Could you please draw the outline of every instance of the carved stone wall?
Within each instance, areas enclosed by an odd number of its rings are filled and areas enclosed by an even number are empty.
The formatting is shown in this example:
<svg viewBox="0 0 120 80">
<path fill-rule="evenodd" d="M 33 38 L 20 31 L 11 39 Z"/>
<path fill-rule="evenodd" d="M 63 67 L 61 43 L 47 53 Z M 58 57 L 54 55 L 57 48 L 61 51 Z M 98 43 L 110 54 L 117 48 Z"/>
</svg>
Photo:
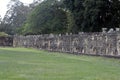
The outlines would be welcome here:
<svg viewBox="0 0 120 80">
<path fill-rule="evenodd" d="M 53 34 L 47 35 L 37 35 L 21 36 L 14 36 L 13 42 L 13 46 L 16 47 L 31 47 L 41 49 L 52 51 L 65 52 L 79 54 L 85 54 L 100 55 L 115 56 L 119 56 L 120 54 L 120 34 L 118 33 L 78 33 L 80 34 L 66 35 L 51 35 Z"/>
<path fill-rule="evenodd" d="M 0 46 L 4 47 L 5 46 L 13 46 L 13 37 L 0 37 Z"/>
</svg>

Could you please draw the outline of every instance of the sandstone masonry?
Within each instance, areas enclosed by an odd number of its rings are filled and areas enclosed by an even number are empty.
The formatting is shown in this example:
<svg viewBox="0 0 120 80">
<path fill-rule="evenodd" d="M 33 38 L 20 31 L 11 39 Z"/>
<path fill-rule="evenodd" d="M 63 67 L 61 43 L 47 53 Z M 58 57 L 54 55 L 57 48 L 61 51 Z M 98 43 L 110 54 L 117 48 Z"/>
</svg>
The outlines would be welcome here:
<svg viewBox="0 0 120 80">
<path fill-rule="evenodd" d="M 9 37 L 0 37 L 0 46 L 3 47 L 9 46 L 9 47 L 13 46 L 13 37 L 7 36 Z"/>
<path fill-rule="evenodd" d="M 30 47 L 40 49 L 52 51 L 63 52 L 78 54 L 86 54 L 95 55 L 112 56 L 120 56 L 120 34 L 116 32 L 110 33 L 105 33 L 99 32 L 101 33 L 85 33 L 73 34 L 67 35 L 69 34 L 63 35 L 52 35 L 54 34 L 47 35 L 49 34 L 41 35 L 37 35 L 21 36 L 14 36 L 13 42 L 13 46 L 16 47 Z"/>
</svg>

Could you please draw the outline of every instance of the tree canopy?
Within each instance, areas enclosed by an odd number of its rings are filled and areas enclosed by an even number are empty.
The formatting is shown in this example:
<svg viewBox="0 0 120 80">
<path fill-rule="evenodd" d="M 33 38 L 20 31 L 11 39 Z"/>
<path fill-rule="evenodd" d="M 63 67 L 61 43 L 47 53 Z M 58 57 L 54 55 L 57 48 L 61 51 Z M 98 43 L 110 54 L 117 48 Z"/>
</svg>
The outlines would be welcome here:
<svg viewBox="0 0 120 80">
<path fill-rule="evenodd" d="M 22 33 L 28 34 L 26 33 L 30 34 L 28 33 L 33 34 L 39 34 L 44 33 L 42 34 L 55 33 L 62 33 L 66 32 L 66 29 L 67 25 L 66 27 L 67 21 L 66 13 L 61 7 L 61 5 L 60 5 L 58 0 L 45 0 L 36 7 L 35 8 L 29 16 L 24 26 L 23 27 L 22 31 L 24 32 Z"/>
<path fill-rule="evenodd" d="M 23 25 L 27 18 L 27 16 L 30 12 L 31 8 L 18 0 L 10 0 L 10 1 L 7 6 L 8 9 L 3 19 L 1 19 L 0 24 L 0 32 L 5 32 L 9 34 L 13 35 L 17 33 L 17 29 L 21 27 Z"/>
<path fill-rule="evenodd" d="M 9 4 L 8 5 L 8 10 L 6 13 L 5 17 L 2 19 L 0 17 L 0 30 L 1 32 L 5 32 L 9 34 L 18 34 L 16 33 L 25 34 L 40 34 L 59 33 L 67 33 L 65 32 L 71 33 L 85 32 L 99 32 L 103 29 L 101 28 L 107 28 L 108 30 L 111 28 L 120 28 L 120 0 L 33 0 L 35 1 L 31 4 L 27 6 L 18 0 L 11 0 Z"/>
<path fill-rule="evenodd" d="M 75 22 L 75 26 L 76 24 L 75 30 L 76 28 L 78 33 L 78 31 L 91 32 L 95 32 L 102 31 L 100 30 L 104 27 L 109 29 L 110 28 L 120 27 L 120 1 L 118 0 L 64 0 L 64 4 L 66 7 L 66 9 L 70 11 L 73 15 Z"/>
</svg>

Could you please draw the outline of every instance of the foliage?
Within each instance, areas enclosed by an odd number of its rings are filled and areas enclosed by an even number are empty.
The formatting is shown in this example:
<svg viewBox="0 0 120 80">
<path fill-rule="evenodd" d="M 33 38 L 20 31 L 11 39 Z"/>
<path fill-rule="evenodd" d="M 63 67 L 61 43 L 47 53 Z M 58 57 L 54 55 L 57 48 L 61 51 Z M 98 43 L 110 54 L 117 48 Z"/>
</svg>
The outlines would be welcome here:
<svg viewBox="0 0 120 80">
<path fill-rule="evenodd" d="M 58 5 L 59 3 L 59 1 L 55 0 L 45 0 L 36 7 L 35 8 L 30 15 L 26 22 L 26 24 L 24 24 L 23 28 L 22 33 L 26 34 L 29 33 L 35 34 L 39 34 L 44 33 L 42 34 L 55 33 L 62 33 L 66 32 L 66 28 L 67 20 L 66 13 L 60 6 L 62 5 Z"/>
<path fill-rule="evenodd" d="M 96 31 L 100 31 L 102 27 L 101 23 L 99 22 L 100 20 L 100 16 L 103 16 L 101 15 L 100 14 L 102 6 L 103 8 L 103 3 L 105 3 L 101 0 L 85 0 L 84 3 L 84 7 L 85 7 L 83 15 L 84 15 L 84 19 L 82 25 L 82 30 L 86 32 L 90 31 L 94 31 L 94 32 Z"/>
<path fill-rule="evenodd" d="M 83 9 L 84 11 L 83 2 L 85 0 L 64 0 L 63 2 L 67 11 L 68 12 L 70 12 L 68 13 L 72 15 L 69 17 L 68 17 L 71 21 L 67 24 L 70 24 L 73 25 L 71 29 L 71 30 L 73 33 L 77 33 L 77 32 L 81 31 L 81 25 L 83 21 Z M 71 24 L 71 23 L 72 23 L 73 24 Z"/>
<path fill-rule="evenodd" d="M 39 34 L 58 33 L 64 33 L 68 32 L 77 33 L 81 31 L 84 32 L 98 32 L 102 30 L 102 28 L 106 28 L 108 29 L 113 28 L 120 27 L 120 0 L 43 0 L 45 1 L 39 0 L 34 0 L 34 2 L 28 6 L 26 6 L 21 2 L 18 0 L 11 0 L 9 4 L 8 5 L 8 11 L 7 11 L 5 16 L 2 21 L 1 16 L 0 19 L 0 31 L 3 32 L 10 34 L 14 34 L 18 33 L 23 34 Z"/>
<path fill-rule="evenodd" d="M 8 35 L 8 34 L 4 32 L 0 32 L 0 37 L 7 37 Z"/>
<path fill-rule="evenodd" d="M 105 27 L 109 29 L 109 28 L 113 28 L 120 27 L 120 1 L 118 0 L 64 0 L 64 4 L 67 10 L 69 10 L 73 15 L 75 23 L 74 23 L 76 26 L 72 28 L 75 29 L 74 32 L 84 31 L 85 32 L 96 32 L 101 31 L 102 28 Z"/>
<path fill-rule="evenodd" d="M 29 7 L 24 5 L 23 3 L 18 0 L 11 0 L 8 5 L 8 11 L 6 13 L 4 18 L 2 22 L 3 22 L 2 28 L 3 26 L 4 28 L 7 27 L 5 28 L 9 30 L 3 30 L 6 32 L 10 34 L 16 34 L 16 32 L 17 28 L 21 27 L 26 20 L 27 16 L 30 11 L 30 8 Z"/>
</svg>

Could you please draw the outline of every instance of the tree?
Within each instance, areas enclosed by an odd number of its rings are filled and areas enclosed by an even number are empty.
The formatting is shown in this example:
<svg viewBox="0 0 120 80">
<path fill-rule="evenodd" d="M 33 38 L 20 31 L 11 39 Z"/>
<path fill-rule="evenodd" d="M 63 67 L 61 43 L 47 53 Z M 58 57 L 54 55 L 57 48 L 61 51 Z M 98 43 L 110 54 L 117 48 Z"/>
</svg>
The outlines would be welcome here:
<svg viewBox="0 0 120 80">
<path fill-rule="evenodd" d="M 39 34 L 44 33 L 42 34 L 55 33 L 62 33 L 66 32 L 66 28 L 67 20 L 66 22 L 67 17 L 66 16 L 66 12 L 60 7 L 59 2 L 58 0 L 45 0 L 36 7 L 35 8 L 32 12 L 27 20 L 25 25 L 24 25 L 22 29 L 22 33 L 26 34 L 30 33 L 35 34 Z"/>
<path fill-rule="evenodd" d="M 71 16 L 70 18 L 70 15 L 68 19 L 70 19 L 68 20 L 72 22 L 67 23 L 73 25 L 72 27 L 71 25 L 71 30 L 73 33 L 77 33 L 77 32 L 81 31 L 81 26 L 83 19 L 83 9 L 84 11 L 83 2 L 85 0 L 64 0 L 63 2 L 65 6 L 67 12 L 69 12 L 68 15 L 70 14 Z M 72 23 L 73 24 L 71 24 L 71 23 Z"/>
<path fill-rule="evenodd" d="M 8 11 L 7 11 L 5 16 L 3 20 L 5 24 L 7 24 L 10 29 L 11 27 L 11 31 L 10 34 L 15 34 L 17 30 L 17 28 L 19 28 L 23 25 L 27 18 L 28 13 L 30 12 L 30 8 L 29 7 L 24 5 L 23 3 L 18 0 L 11 0 L 9 4 L 8 5 Z"/>
<path fill-rule="evenodd" d="M 2 19 L 1 14 L 0 16 L 0 25 L 2 21 Z"/>
<path fill-rule="evenodd" d="M 103 5 L 104 7 L 104 1 L 102 0 L 85 0 L 84 3 L 84 8 L 85 6 L 84 10 L 84 14 L 83 12 L 84 17 L 83 22 L 81 26 L 82 26 L 82 31 L 87 32 L 92 32 L 90 31 L 95 32 L 100 31 L 102 26 L 101 27 L 100 20 L 100 19 L 102 15 L 100 13 L 102 10 Z"/>
<path fill-rule="evenodd" d="M 2 30 L 2 18 L 0 14 L 0 33 Z"/>
<path fill-rule="evenodd" d="M 101 14 L 102 15 L 101 20 L 102 21 L 104 25 L 102 26 L 109 28 L 107 29 L 112 28 L 120 27 L 120 0 L 108 0 L 110 1 L 106 1 L 105 5 L 108 5 L 104 7 L 107 7 L 104 9 L 102 9 Z"/>
<path fill-rule="evenodd" d="M 5 32 L 9 30 L 6 26 L 6 25 L 3 21 L 1 15 L 0 17 L 0 32 Z"/>
<path fill-rule="evenodd" d="M 101 31 L 102 28 L 105 27 L 109 29 L 109 28 L 113 28 L 120 27 L 119 25 L 120 23 L 120 13 L 119 15 L 120 9 L 120 1 L 118 0 L 96 0 L 98 1 L 94 0 L 86 0 L 85 3 L 85 12 L 84 17 L 85 21 L 83 21 L 87 23 L 87 24 L 83 26 L 85 27 L 84 30 L 86 30 L 86 28 L 90 30 L 87 31 L 93 31 L 93 32 L 97 31 Z M 90 26 L 92 27 L 89 27 Z"/>
<path fill-rule="evenodd" d="M 64 4 L 67 10 L 68 10 L 72 13 L 73 17 L 73 18 L 75 22 L 74 22 L 76 26 L 74 27 L 73 28 L 74 32 L 84 31 L 85 32 L 96 32 L 101 31 L 102 28 L 105 27 L 109 29 L 110 28 L 120 27 L 120 1 L 118 0 L 64 0 Z"/>
</svg>

